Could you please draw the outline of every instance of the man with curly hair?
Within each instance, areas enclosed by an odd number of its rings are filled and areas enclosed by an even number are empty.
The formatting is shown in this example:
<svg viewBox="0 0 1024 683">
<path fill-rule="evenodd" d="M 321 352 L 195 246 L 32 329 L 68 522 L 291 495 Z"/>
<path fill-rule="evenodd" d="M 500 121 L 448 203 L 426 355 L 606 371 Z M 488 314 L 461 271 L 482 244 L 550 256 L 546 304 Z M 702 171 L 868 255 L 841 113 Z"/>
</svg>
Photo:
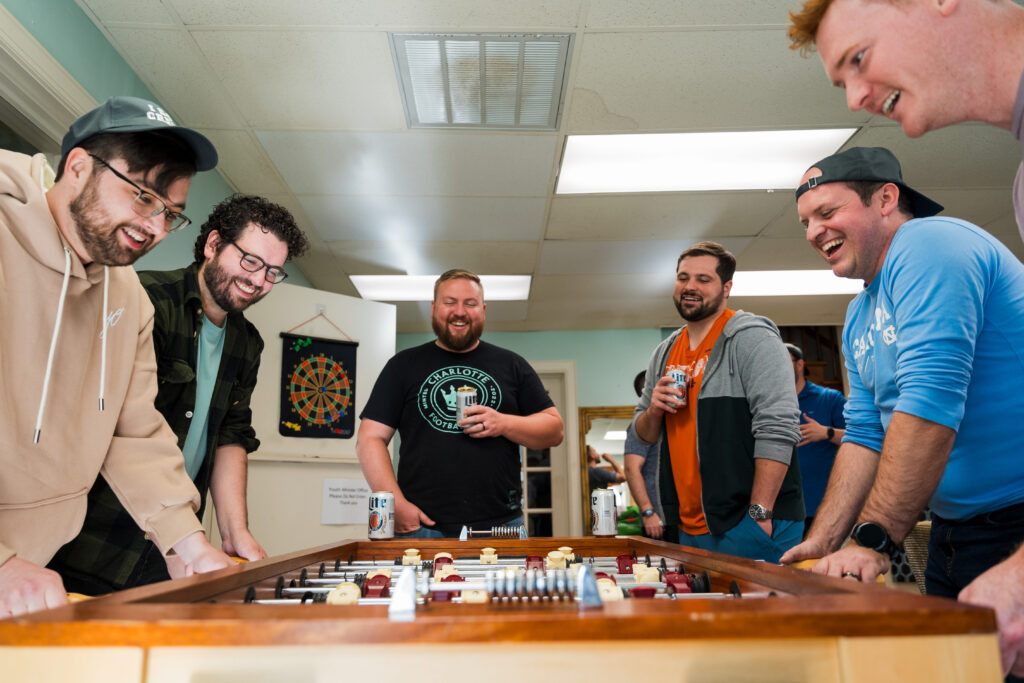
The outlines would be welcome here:
<svg viewBox="0 0 1024 683">
<path fill-rule="evenodd" d="M 195 263 L 181 270 L 140 272 L 139 277 L 156 310 L 153 336 L 157 359 L 158 391 L 156 405 L 178 438 L 187 470 L 204 500 L 210 490 L 225 553 L 252 560 L 267 556 L 248 528 L 246 499 L 247 455 L 259 446 L 251 421 L 250 399 L 255 385 L 263 343 L 258 331 L 241 313 L 268 294 L 285 277 L 284 262 L 307 251 L 308 241 L 286 209 L 257 196 L 236 195 L 218 204 L 201 230 L 195 245 Z M 83 532 L 59 551 L 49 566 L 61 574 L 68 589 L 92 595 L 169 579 L 166 565 L 155 546 L 137 527 L 101 476 L 91 491 Z"/>
</svg>

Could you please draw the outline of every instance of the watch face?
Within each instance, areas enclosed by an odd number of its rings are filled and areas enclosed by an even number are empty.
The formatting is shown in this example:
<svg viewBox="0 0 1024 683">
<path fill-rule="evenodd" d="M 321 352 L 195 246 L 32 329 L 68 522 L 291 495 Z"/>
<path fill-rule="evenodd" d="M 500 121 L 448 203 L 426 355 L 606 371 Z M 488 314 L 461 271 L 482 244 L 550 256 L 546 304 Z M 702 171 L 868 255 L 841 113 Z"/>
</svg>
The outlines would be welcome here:
<svg viewBox="0 0 1024 683">
<path fill-rule="evenodd" d="M 854 533 L 854 540 L 860 545 L 869 549 L 880 550 L 887 545 L 888 538 L 888 534 L 882 526 L 872 522 L 866 522 L 857 526 Z"/>
</svg>

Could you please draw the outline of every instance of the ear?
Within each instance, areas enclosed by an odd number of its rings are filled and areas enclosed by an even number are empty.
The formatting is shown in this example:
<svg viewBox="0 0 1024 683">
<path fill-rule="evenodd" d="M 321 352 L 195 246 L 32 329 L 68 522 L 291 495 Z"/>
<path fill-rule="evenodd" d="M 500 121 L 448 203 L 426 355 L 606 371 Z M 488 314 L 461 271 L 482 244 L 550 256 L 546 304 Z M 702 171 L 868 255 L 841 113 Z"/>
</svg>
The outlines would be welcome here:
<svg viewBox="0 0 1024 683">
<path fill-rule="evenodd" d="M 218 247 L 219 247 L 222 241 L 220 234 L 217 230 L 212 230 L 207 237 L 204 247 L 204 254 L 205 260 L 210 260 L 216 255 Z"/>
<path fill-rule="evenodd" d="M 959 4 L 959 0 L 930 0 L 931 5 L 938 10 L 941 16 L 945 18 L 951 15 L 957 8 Z"/>
<path fill-rule="evenodd" d="M 65 164 L 64 172 L 62 176 L 62 180 L 66 179 L 70 187 L 77 191 L 84 187 L 94 172 L 94 162 L 87 151 L 79 147 L 75 147 L 68 154 Z"/>
<path fill-rule="evenodd" d="M 731 289 L 733 283 L 732 279 L 723 285 L 723 297 L 727 299 L 730 295 Z"/>
<path fill-rule="evenodd" d="M 886 183 L 878 192 L 881 204 L 881 212 L 883 216 L 888 217 L 897 210 L 900 191 L 899 187 L 893 183 Z"/>
</svg>

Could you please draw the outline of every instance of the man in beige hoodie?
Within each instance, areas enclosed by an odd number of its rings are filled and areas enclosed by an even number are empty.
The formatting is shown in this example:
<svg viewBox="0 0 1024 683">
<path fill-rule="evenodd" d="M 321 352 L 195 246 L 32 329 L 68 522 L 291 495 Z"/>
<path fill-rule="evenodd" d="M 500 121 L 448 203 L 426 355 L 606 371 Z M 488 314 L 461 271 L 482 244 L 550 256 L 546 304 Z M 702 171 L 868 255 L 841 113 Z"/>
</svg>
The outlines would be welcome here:
<svg viewBox="0 0 1024 683">
<path fill-rule="evenodd" d="M 177 575 L 230 567 L 230 558 L 209 544 L 195 515 L 200 498 L 185 470 L 175 436 L 155 407 L 156 369 L 152 338 L 153 306 L 130 265 L 172 231 L 189 224 L 183 213 L 192 175 L 216 166 L 217 153 L 206 137 L 178 125 L 157 105 L 137 98 L 115 97 L 75 121 L 62 142 L 62 157 L 53 186 L 47 191 L 53 173 L 42 155 L 31 157 L 0 150 L 0 614 L 0 618 L 64 604 L 66 597 L 59 575 L 43 567 L 61 546 L 78 534 L 86 508 L 86 492 L 101 473 L 129 512 L 163 552 Z"/>
</svg>

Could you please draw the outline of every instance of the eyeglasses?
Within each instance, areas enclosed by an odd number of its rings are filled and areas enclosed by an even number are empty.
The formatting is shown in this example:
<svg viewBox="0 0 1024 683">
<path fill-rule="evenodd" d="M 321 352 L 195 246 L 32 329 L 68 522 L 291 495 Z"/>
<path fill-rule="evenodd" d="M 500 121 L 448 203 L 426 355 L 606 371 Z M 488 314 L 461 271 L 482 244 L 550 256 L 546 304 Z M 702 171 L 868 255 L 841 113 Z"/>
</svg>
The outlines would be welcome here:
<svg viewBox="0 0 1024 683">
<path fill-rule="evenodd" d="M 240 266 L 248 272 L 257 273 L 266 268 L 265 280 L 271 284 L 275 284 L 280 282 L 287 278 L 288 274 L 281 268 L 276 266 L 270 266 L 258 256 L 247 252 L 233 242 L 229 242 L 242 254 L 240 261 Z"/>
<path fill-rule="evenodd" d="M 90 156 L 109 170 L 116 176 L 132 186 L 137 192 L 132 205 L 133 211 L 140 217 L 149 218 L 164 213 L 164 230 L 169 233 L 177 231 L 189 225 L 192 221 L 181 213 L 170 210 L 162 200 L 140 187 L 134 182 L 112 167 L 109 163 L 95 155 L 90 154 Z"/>
</svg>

